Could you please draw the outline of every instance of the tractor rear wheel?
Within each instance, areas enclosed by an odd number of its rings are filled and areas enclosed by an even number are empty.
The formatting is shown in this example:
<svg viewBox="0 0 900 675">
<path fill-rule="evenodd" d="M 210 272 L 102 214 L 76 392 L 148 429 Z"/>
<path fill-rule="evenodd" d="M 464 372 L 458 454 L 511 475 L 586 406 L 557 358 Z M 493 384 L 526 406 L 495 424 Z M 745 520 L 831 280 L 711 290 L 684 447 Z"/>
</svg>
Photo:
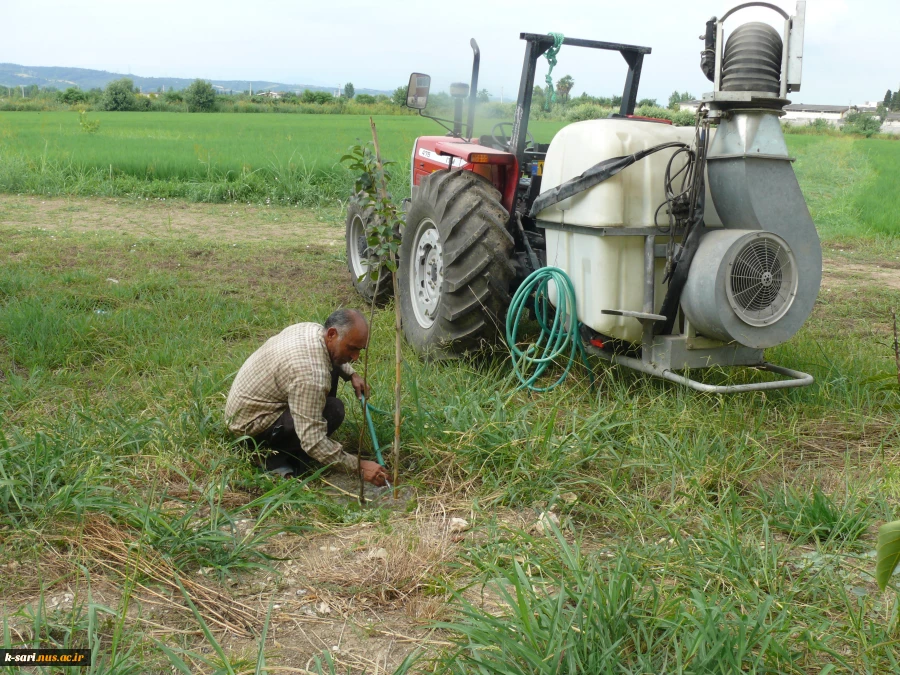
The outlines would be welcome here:
<svg viewBox="0 0 900 675">
<path fill-rule="evenodd" d="M 380 281 L 377 285 L 377 299 L 376 296 L 376 284 L 377 278 L 372 278 L 370 263 L 375 263 L 374 258 L 371 254 L 366 235 L 367 227 L 373 216 L 373 208 L 362 209 L 351 199 L 347 213 L 345 234 L 347 262 L 353 285 L 357 291 L 366 301 L 370 302 L 374 299 L 384 300 L 392 294 L 392 283 L 390 271 L 386 267 L 382 267 Z"/>
<path fill-rule="evenodd" d="M 500 205 L 500 193 L 483 178 L 467 171 L 436 171 L 423 179 L 410 204 L 400 247 L 398 281 L 403 329 L 407 340 L 419 354 L 438 358 L 473 351 L 493 342 L 502 334 L 506 311 L 510 301 L 510 286 L 514 273 L 511 257 L 514 241 L 504 227 L 509 213 Z"/>
</svg>

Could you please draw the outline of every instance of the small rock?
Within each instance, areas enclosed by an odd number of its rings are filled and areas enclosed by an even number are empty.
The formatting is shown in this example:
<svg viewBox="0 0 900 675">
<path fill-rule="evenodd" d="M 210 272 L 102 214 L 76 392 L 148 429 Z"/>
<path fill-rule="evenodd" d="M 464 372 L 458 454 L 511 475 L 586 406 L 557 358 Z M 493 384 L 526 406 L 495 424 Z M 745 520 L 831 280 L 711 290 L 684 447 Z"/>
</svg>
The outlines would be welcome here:
<svg viewBox="0 0 900 675">
<path fill-rule="evenodd" d="M 379 559 L 386 560 L 388 556 L 387 552 L 385 548 L 378 548 L 370 551 L 367 555 L 367 559 Z"/>
<path fill-rule="evenodd" d="M 111 283 L 118 284 L 119 282 L 119 280 L 114 278 L 108 278 L 105 280 Z"/>
<path fill-rule="evenodd" d="M 578 497 L 574 492 L 567 492 L 560 495 L 560 499 L 567 504 L 571 504 L 577 501 Z"/>
<path fill-rule="evenodd" d="M 338 547 L 329 545 L 330 546 L 321 546 L 318 550 L 325 552 L 336 552 L 340 550 Z"/>
<path fill-rule="evenodd" d="M 457 533 L 464 532 L 470 529 L 471 526 L 466 519 L 455 517 L 450 519 L 449 526 L 449 531 L 452 533 Z"/>
<path fill-rule="evenodd" d="M 557 514 L 551 511 L 545 511 L 540 514 L 536 523 L 531 527 L 531 531 L 542 535 L 551 533 L 553 529 L 551 525 L 556 525 L 557 529 L 560 525 L 560 520 Z"/>
<path fill-rule="evenodd" d="M 316 604 L 315 609 L 316 613 L 320 615 L 326 615 L 331 612 L 331 608 L 326 602 L 322 601 L 322 602 Z"/>
</svg>

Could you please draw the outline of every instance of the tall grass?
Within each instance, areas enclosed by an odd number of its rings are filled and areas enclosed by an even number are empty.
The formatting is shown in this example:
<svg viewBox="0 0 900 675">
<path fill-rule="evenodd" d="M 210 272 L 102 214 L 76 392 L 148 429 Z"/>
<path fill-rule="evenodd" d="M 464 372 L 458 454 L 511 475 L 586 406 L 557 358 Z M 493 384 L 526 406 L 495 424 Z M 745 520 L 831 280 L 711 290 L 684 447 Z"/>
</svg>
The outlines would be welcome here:
<svg viewBox="0 0 900 675">
<path fill-rule="evenodd" d="M 876 232 L 892 236 L 900 236 L 900 189 L 898 189 L 898 176 L 900 176 L 900 143 L 881 143 L 869 141 L 859 141 L 856 147 L 858 151 L 864 153 L 875 175 L 874 180 L 856 197 L 856 204 L 860 211 L 861 218 Z"/>
<path fill-rule="evenodd" d="M 0 113 L 0 191 L 49 195 L 133 196 L 139 198 L 181 198 L 193 201 L 275 203 L 315 206 L 345 201 L 352 191 L 352 178 L 339 161 L 349 146 L 371 138 L 367 117 L 350 115 L 242 116 L 207 114 L 91 113 L 90 118 L 101 125 L 95 133 L 84 133 L 76 115 L 64 113 Z M 391 190 L 398 199 L 409 196 L 409 156 L 416 136 L 444 134 L 440 127 L 425 118 L 376 116 L 383 156 L 397 161 Z M 541 140 L 548 141 L 562 123 L 542 122 L 536 128 Z M 489 131 L 491 122 L 483 122 L 479 131 Z"/>
</svg>

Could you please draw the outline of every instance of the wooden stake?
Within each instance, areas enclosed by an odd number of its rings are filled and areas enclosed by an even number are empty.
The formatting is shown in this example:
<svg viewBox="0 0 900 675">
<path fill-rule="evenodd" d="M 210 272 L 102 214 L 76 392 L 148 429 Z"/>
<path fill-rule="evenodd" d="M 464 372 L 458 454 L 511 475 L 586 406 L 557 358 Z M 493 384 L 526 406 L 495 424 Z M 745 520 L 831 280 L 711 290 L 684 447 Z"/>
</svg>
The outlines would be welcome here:
<svg viewBox="0 0 900 675">
<path fill-rule="evenodd" d="M 399 301 L 400 295 L 396 271 L 392 276 L 393 282 L 395 317 L 395 383 L 394 438 L 392 456 L 394 486 L 398 483 L 400 440 L 401 414 L 400 410 L 401 398 L 401 367 L 402 363 L 401 342 L 401 318 Z M 382 199 L 387 199 L 387 192 L 382 169 L 382 164 L 376 128 L 373 118 L 370 116 L 370 122 L 378 169 L 381 174 L 380 188 Z M 392 250 L 390 257 L 392 266 L 396 268 L 396 256 Z M 396 499 L 396 487 L 394 495 Z"/>
<path fill-rule="evenodd" d="M 894 341 L 893 344 L 895 355 L 895 359 L 897 367 L 897 372 L 898 386 L 900 386 L 900 341 L 898 341 L 898 335 L 897 314 L 896 309 L 892 309 Z"/>
</svg>

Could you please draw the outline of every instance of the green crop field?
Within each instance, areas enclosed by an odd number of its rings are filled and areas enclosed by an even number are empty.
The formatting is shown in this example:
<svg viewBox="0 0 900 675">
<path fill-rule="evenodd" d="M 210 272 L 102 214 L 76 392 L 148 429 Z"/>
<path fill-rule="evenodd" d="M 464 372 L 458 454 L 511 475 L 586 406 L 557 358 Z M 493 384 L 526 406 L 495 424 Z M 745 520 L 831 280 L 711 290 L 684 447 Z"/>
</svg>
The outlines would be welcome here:
<svg viewBox="0 0 900 675">
<path fill-rule="evenodd" d="M 878 525 L 899 516 L 900 405 L 891 310 L 900 307 L 900 243 L 896 221 L 900 143 L 835 136 L 788 135 L 796 171 L 825 244 L 823 284 L 812 317 L 792 340 L 766 352 L 770 361 L 814 375 L 812 387 L 728 396 L 705 395 L 594 360 L 596 387 L 580 365 L 559 388 L 541 395 L 519 390 L 505 351 L 461 361 L 423 362 L 404 346 L 399 492 L 372 490 L 360 507 L 355 480 L 331 471 L 305 480 L 278 481 L 257 471 L 223 423 L 224 400 L 238 367 L 263 341 L 294 321 L 322 320 L 338 305 L 367 309 L 353 291 L 346 265 L 342 207 L 351 179 L 336 163 L 348 144 L 368 137 L 368 118 L 259 115 L 98 114 L 99 131 L 83 133 L 76 114 L 0 113 L 0 524 L 0 611 L 3 646 L 93 647 L 92 673 L 269 673 L 642 674 L 873 674 L 899 672 L 900 583 L 878 591 L 872 554 Z M 375 405 L 390 408 L 394 378 L 393 305 L 375 309 L 368 367 Z M 398 159 L 397 193 L 405 187 L 409 147 L 415 135 L 440 131 L 427 119 L 377 118 L 385 154 Z M 349 448 L 371 453 L 360 410 L 345 389 L 348 418 L 336 437 Z M 742 382 L 765 374 L 705 372 L 707 380 Z M 375 418 L 382 442 L 392 435 L 390 419 Z M 539 140 L 550 139 L 559 123 L 538 128 Z M 451 528 L 451 518 L 466 518 L 468 527 Z"/>
<path fill-rule="evenodd" d="M 306 205 L 326 203 L 345 198 L 352 181 L 338 162 L 351 144 L 372 139 L 368 117 L 345 115 L 252 115 L 129 113 L 92 113 L 88 116 L 101 124 L 94 134 L 82 131 L 78 114 L 63 112 L 42 113 L 0 113 L 0 191 L 49 194 L 128 195 L 144 197 L 183 197 L 198 201 L 276 201 Z M 418 135 L 441 135 L 445 132 L 437 123 L 418 117 L 378 116 L 375 120 L 384 157 L 398 164 L 396 188 L 402 198 L 408 191 L 408 165 L 413 142 Z M 549 141 L 563 122 L 536 122 L 532 130 L 541 142 Z M 496 120 L 480 122 L 475 131 L 488 134 Z"/>
<path fill-rule="evenodd" d="M 194 201 L 278 202 L 311 206 L 332 205 L 347 198 L 352 179 L 338 162 L 349 145 L 370 139 L 368 117 L 347 115 L 238 115 L 167 113 L 90 113 L 88 117 L 101 123 L 96 133 L 83 132 L 78 114 L 67 112 L 0 112 L 0 191 L 52 195 L 129 196 L 143 198 L 184 198 Z M 900 197 L 895 178 L 900 172 L 900 143 L 877 139 L 788 134 L 788 145 L 797 158 L 796 171 L 814 212 L 821 202 L 826 210 L 837 202 L 852 209 L 852 213 L 833 215 L 825 212 L 815 219 L 824 235 L 900 235 Z M 443 130 L 433 121 L 416 117 L 381 116 L 375 118 L 384 157 L 396 162 L 393 188 L 398 197 L 407 196 L 409 156 L 414 138 L 423 134 L 440 135 Z M 537 121 L 530 128 L 540 142 L 548 142 L 565 123 L 558 121 Z M 488 133 L 496 120 L 479 120 L 476 133 Z M 852 200 L 831 199 L 846 189 L 855 191 Z"/>
</svg>

